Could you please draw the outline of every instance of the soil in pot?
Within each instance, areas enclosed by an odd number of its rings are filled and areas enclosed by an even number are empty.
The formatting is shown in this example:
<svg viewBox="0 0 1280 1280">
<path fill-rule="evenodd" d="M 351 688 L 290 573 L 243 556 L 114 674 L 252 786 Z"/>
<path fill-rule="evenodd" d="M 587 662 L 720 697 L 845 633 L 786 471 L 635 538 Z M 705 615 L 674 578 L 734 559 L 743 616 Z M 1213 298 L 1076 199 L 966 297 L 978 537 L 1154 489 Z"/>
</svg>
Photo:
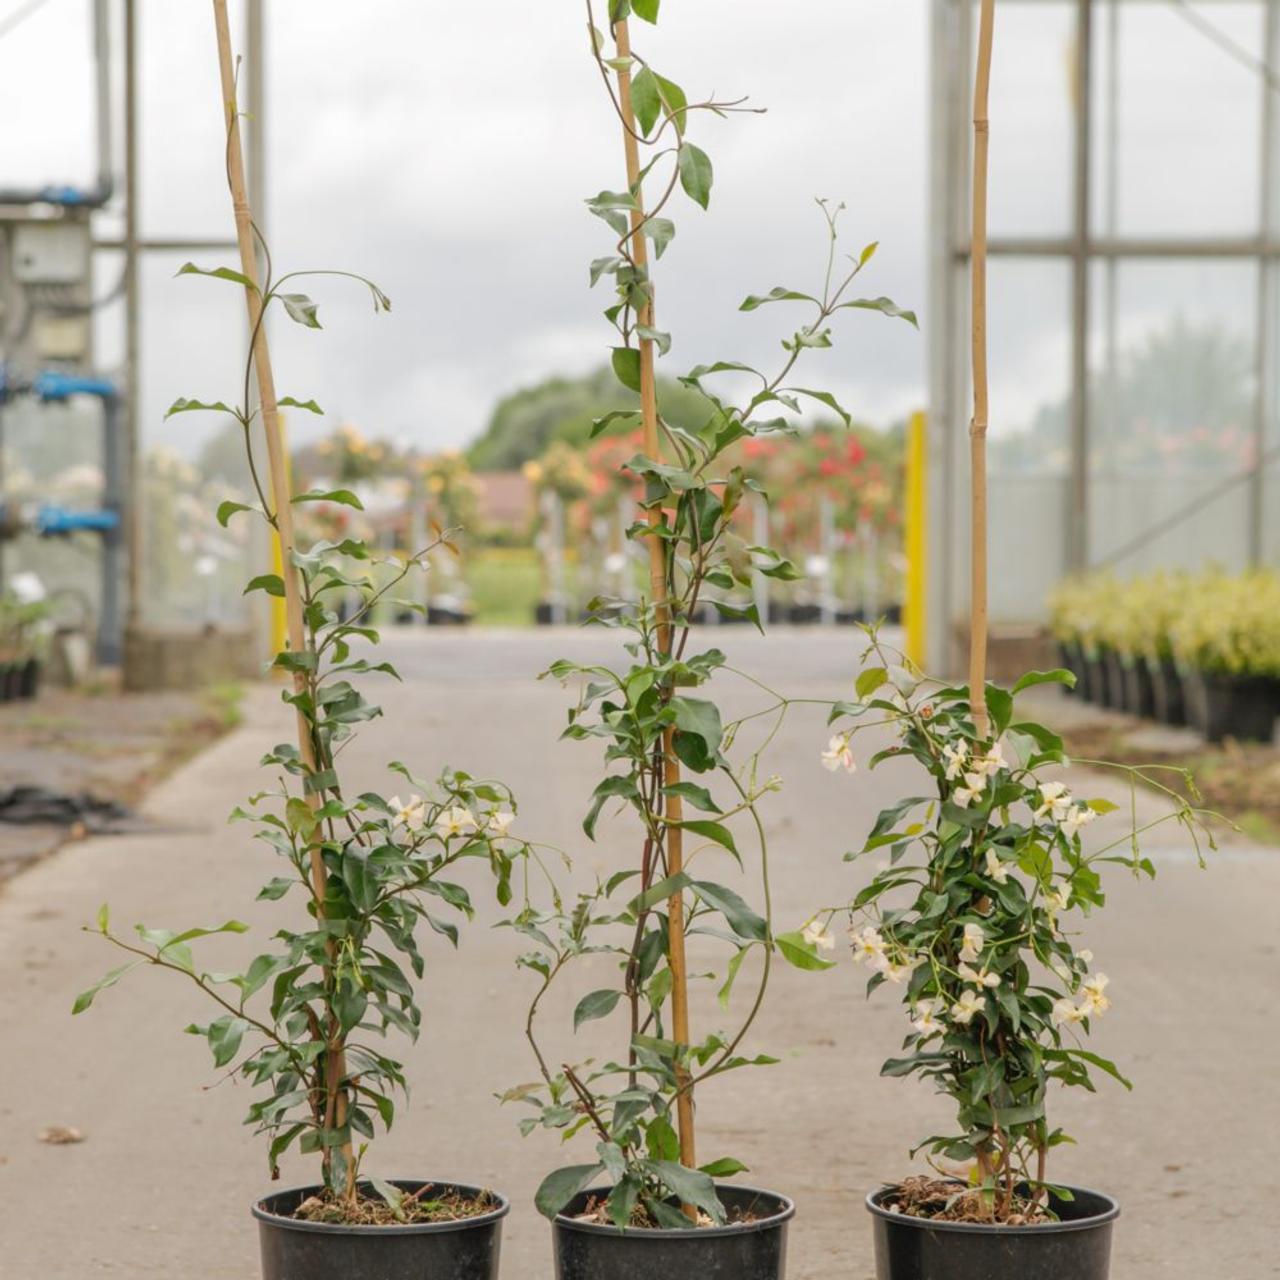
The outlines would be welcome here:
<svg viewBox="0 0 1280 1280">
<path fill-rule="evenodd" d="M 997 1224 L 916 1216 L 889 1206 L 905 1204 L 900 1187 L 888 1187 L 872 1193 L 865 1202 L 873 1216 L 877 1280 L 1109 1280 L 1112 1226 L 1120 1211 L 1116 1201 L 1101 1193 L 1068 1187 L 1070 1201 L 1050 1194 L 1049 1206 L 1054 1216 L 1045 1221 Z M 952 1191 L 962 1198 L 967 1188 L 955 1183 Z"/>
<path fill-rule="evenodd" d="M 553 1222 L 555 1280 L 781 1280 L 785 1276 L 787 1229 L 795 1205 L 784 1196 L 747 1187 L 726 1185 L 716 1187 L 729 1219 L 724 1226 L 705 1225 L 679 1230 L 632 1227 L 622 1229 L 597 1219 L 591 1208 L 608 1194 L 608 1187 L 581 1192 Z"/>
<path fill-rule="evenodd" d="M 366 1188 L 363 1203 L 367 1220 L 354 1223 L 329 1221 L 333 1214 L 319 1187 L 300 1188 L 267 1196 L 251 1209 L 259 1224 L 263 1280 L 498 1280 L 502 1221 L 510 1207 L 506 1198 L 481 1188 L 456 1183 L 395 1180 L 391 1184 L 406 1194 L 405 1221 L 400 1223 L 370 1188 Z"/>
<path fill-rule="evenodd" d="M 1228 737 L 1249 741 L 1270 742 L 1274 737 L 1277 714 L 1280 709 L 1280 683 L 1271 677 L 1226 675 L 1193 670 L 1185 673 L 1183 685 L 1188 722 L 1210 742 L 1218 742 Z"/>
</svg>

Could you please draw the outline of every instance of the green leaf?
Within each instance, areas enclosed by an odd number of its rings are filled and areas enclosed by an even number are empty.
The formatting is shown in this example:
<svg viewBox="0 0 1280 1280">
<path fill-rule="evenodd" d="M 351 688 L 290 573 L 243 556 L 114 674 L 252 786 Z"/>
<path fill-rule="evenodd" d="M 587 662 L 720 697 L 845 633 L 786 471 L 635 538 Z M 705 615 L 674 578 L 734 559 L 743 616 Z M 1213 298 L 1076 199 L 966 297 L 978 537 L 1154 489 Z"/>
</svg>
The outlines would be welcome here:
<svg viewBox="0 0 1280 1280">
<path fill-rule="evenodd" d="M 888 298 L 883 296 L 872 299 L 857 299 L 841 303 L 837 309 L 849 308 L 874 310 L 890 317 L 903 319 L 918 329 L 918 323 L 916 315 L 913 311 L 901 309 Z"/>
<path fill-rule="evenodd" d="M 631 11 L 639 18 L 652 24 L 657 23 L 660 4 L 660 0 L 631 0 Z"/>
<path fill-rule="evenodd" d="M 317 305 L 307 295 L 299 293 L 277 295 L 284 306 L 287 313 L 291 319 L 305 327 L 317 329 L 322 327 L 317 317 Z"/>
<path fill-rule="evenodd" d="M 725 1157 L 699 1167 L 702 1172 L 713 1178 L 723 1178 L 744 1172 L 749 1172 L 749 1168 L 735 1158 Z"/>
<path fill-rule="evenodd" d="M 276 574 L 265 574 L 256 576 L 249 581 L 242 594 L 246 595 L 256 590 L 262 590 L 267 594 L 279 598 L 284 598 L 285 594 L 284 585 L 280 576 Z"/>
<path fill-rule="evenodd" d="M 681 148 L 679 154 L 679 174 L 681 185 L 686 194 L 704 209 L 708 208 L 713 178 L 711 161 L 705 152 L 692 143 L 685 143 Z"/>
<path fill-rule="evenodd" d="M 724 1222 L 724 1210 L 718 1199 L 711 1177 L 699 1170 L 691 1169 L 672 1161 L 652 1161 L 652 1168 L 663 1184 L 684 1204 L 692 1204 L 701 1209 L 716 1223 Z"/>
<path fill-rule="evenodd" d="M 207 1034 L 207 1038 L 214 1055 L 215 1067 L 221 1068 L 229 1064 L 236 1057 L 244 1034 L 250 1024 L 242 1018 L 224 1015 L 210 1024 Z"/>
<path fill-rule="evenodd" d="M 767 295 L 749 295 L 740 305 L 739 310 L 746 312 L 753 311 L 766 304 L 772 302 L 788 300 L 804 301 L 817 304 L 818 300 L 810 295 L 785 288 L 780 285 L 770 290 Z"/>
<path fill-rule="evenodd" d="M 1012 694 L 996 685 L 987 684 L 985 691 L 986 703 L 993 724 L 994 736 L 998 737 L 1007 729 L 1012 715 L 1013 703 Z"/>
<path fill-rule="evenodd" d="M 347 489 L 335 489 L 326 491 L 310 491 L 294 496 L 291 501 L 296 504 L 310 502 L 333 502 L 352 507 L 358 510 L 363 510 L 363 504 L 356 494 Z"/>
<path fill-rule="evenodd" d="M 1093 1052 L 1076 1048 L 1065 1048 L 1057 1049 L 1049 1048 L 1044 1050 L 1045 1058 L 1054 1061 L 1063 1061 L 1073 1058 L 1080 1059 L 1098 1068 L 1118 1081 L 1128 1090 L 1132 1091 L 1133 1083 L 1121 1073 L 1115 1063 Z"/>
<path fill-rule="evenodd" d="M 72 1014 L 78 1014 L 89 1008 L 97 994 L 101 991 L 115 985 L 121 977 L 146 961 L 138 959 L 110 971 L 92 987 L 78 995 L 73 1003 Z"/>
<path fill-rule="evenodd" d="M 636 332 L 641 339 L 654 343 L 658 350 L 659 356 L 666 355 L 670 349 L 671 343 L 671 337 L 669 333 L 644 325 L 637 325 Z"/>
<path fill-rule="evenodd" d="M 1104 815 L 1116 811 L 1118 807 L 1114 802 L 1101 798 L 1096 798 L 1087 801 L 1087 807 L 1094 812 L 1100 815 Z"/>
<path fill-rule="evenodd" d="M 583 828 L 588 837 L 593 839 L 598 818 L 603 805 L 611 798 L 634 799 L 640 795 L 634 778 L 628 775 L 614 775 L 604 779 L 594 790 L 591 805 L 583 821 Z"/>
<path fill-rule="evenodd" d="M 840 404 L 832 394 L 825 391 L 795 387 L 788 389 L 797 394 L 807 396 L 824 404 L 836 412 L 846 427 L 852 427 L 852 417 Z"/>
<path fill-rule="evenodd" d="M 718 757 L 723 735 L 723 728 L 719 708 L 708 700 L 678 696 L 671 699 L 669 705 L 674 714 L 677 735 L 695 739 L 701 747 L 701 753 L 693 753 L 698 764 L 681 755 L 694 771 L 705 772 Z"/>
<path fill-rule="evenodd" d="M 623 993 L 617 990 L 603 989 L 594 991 L 583 997 L 576 1006 L 573 1017 L 574 1030 L 577 1031 L 582 1023 L 607 1016 L 615 1008 Z"/>
<path fill-rule="evenodd" d="M 234 414 L 234 410 L 222 401 L 210 402 L 204 402 L 194 399 L 180 397 L 173 402 L 165 415 L 165 420 L 179 413 L 194 411 L 214 411 Z"/>
<path fill-rule="evenodd" d="M 652 241 L 656 257 L 660 258 L 675 235 L 675 224 L 669 219 L 660 216 L 648 218 L 643 225 L 641 233 Z"/>
<path fill-rule="evenodd" d="M 649 134 L 662 112 L 662 104 L 655 75 L 648 67 L 644 67 L 635 77 L 632 84 L 632 102 L 640 132 L 645 136 Z"/>
<path fill-rule="evenodd" d="M 1064 685 L 1068 688 L 1073 688 L 1076 683 L 1076 676 L 1070 671 L 1063 669 L 1055 669 L 1046 671 L 1033 670 L 1020 677 L 1012 688 L 1012 693 L 1016 694 L 1026 688 L 1045 683 L 1058 683 Z"/>
<path fill-rule="evenodd" d="M 211 269 L 202 268 L 191 262 L 186 262 L 176 271 L 175 276 L 193 274 L 230 281 L 257 292 L 257 287 L 254 282 L 241 272 L 225 266 Z"/>
<path fill-rule="evenodd" d="M 686 95 L 680 86 L 667 78 L 655 74 L 658 90 L 667 114 L 672 121 L 678 135 L 683 136 L 688 106 Z"/>
<path fill-rule="evenodd" d="M 577 1193 L 605 1172 L 603 1164 L 597 1163 L 590 1165 L 574 1165 L 554 1171 L 543 1180 L 535 1195 L 535 1206 L 545 1216 L 553 1219 Z"/>
<path fill-rule="evenodd" d="M 217 521 L 222 527 L 226 528 L 229 520 L 233 515 L 241 511 L 251 510 L 251 506 L 231 500 L 225 500 L 218 506 L 216 515 Z"/>
<path fill-rule="evenodd" d="M 612 349 L 612 368 L 620 383 L 629 390 L 640 392 L 640 354 L 638 349 L 629 347 L 617 347 Z"/>
<path fill-rule="evenodd" d="M 663 789 L 664 795 L 671 796 L 678 796 L 688 801 L 697 808 L 706 812 L 721 813 L 722 811 L 715 802 L 707 788 L 687 781 L 667 785 Z"/>
<path fill-rule="evenodd" d="M 691 818 L 677 824 L 685 831 L 691 831 L 696 836 L 702 836 L 729 851 L 737 859 L 737 845 L 733 844 L 733 833 L 723 823 L 715 822 L 707 818 Z"/>
<path fill-rule="evenodd" d="M 755 941 L 766 941 L 768 936 L 768 925 L 737 893 L 724 886 L 704 881 L 694 881 L 691 887 L 704 901 L 724 915 L 733 931 L 741 937 Z"/>
<path fill-rule="evenodd" d="M 682 871 L 674 875 L 667 877 L 651 886 L 642 894 L 634 898 L 628 905 L 628 909 L 636 914 L 646 911 L 658 903 L 666 900 L 691 885 L 693 880 Z"/>
<path fill-rule="evenodd" d="M 322 416 L 324 411 L 313 398 L 306 401 L 301 401 L 291 396 L 286 396 L 278 400 L 278 407 L 295 407 Z"/>
<path fill-rule="evenodd" d="M 855 683 L 855 692 L 860 699 L 865 699 L 886 682 L 888 678 L 887 669 L 880 667 L 870 667 L 860 672 Z"/>
<path fill-rule="evenodd" d="M 99 908 L 96 918 L 96 923 L 99 931 L 105 935 L 109 930 L 109 908 L 108 904 L 104 902 Z"/>
<path fill-rule="evenodd" d="M 795 967 L 806 971 L 817 971 L 833 968 L 836 962 L 822 959 L 817 953 L 816 945 L 807 941 L 799 931 L 777 934 L 774 939 L 783 958 Z"/>
</svg>

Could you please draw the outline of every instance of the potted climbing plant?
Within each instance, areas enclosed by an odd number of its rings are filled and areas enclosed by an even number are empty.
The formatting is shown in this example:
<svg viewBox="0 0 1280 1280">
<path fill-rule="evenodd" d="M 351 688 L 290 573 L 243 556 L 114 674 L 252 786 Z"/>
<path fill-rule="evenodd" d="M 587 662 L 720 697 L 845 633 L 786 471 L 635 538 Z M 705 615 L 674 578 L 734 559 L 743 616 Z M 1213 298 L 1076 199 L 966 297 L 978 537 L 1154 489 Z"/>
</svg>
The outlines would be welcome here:
<svg viewBox="0 0 1280 1280">
<path fill-rule="evenodd" d="M 879 735 L 871 763 L 914 761 L 922 784 L 881 812 L 859 854 L 887 855 L 887 861 L 849 907 L 853 952 L 872 968 L 868 989 L 897 988 L 910 1023 L 901 1054 L 886 1061 L 881 1074 L 925 1078 L 952 1103 L 955 1118 L 946 1131 L 921 1137 L 933 1170 L 871 1192 L 878 1280 L 1106 1280 L 1117 1202 L 1103 1192 L 1062 1185 L 1051 1178 L 1050 1156 L 1069 1137 L 1050 1119 L 1049 1100 L 1053 1085 L 1093 1089 L 1098 1072 L 1129 1084 L 1114 1063 L 1087 1048 L 1086 1036 L 1111 1003 L 1108 979 L 1075 937 L 1077 917 L 1104 906 L 1101 873 L 1116 863 L 1151 877 L 1156 867 L 1141 851 L 1136 817 L 1116 839 L 1084 842 L 1081 835 L 1116 805 L 1078 796 L 1060 771 L 1067 763 L 1059 736 L 1017 714 L 1018 694 L 1041 682 L 1074 683 L 1069 671 L 1032 672 L 1007 690 L 987 683 L 987 484 L 985 442 L 988 419 L 985 282 L 986 244 L 987 95 L 991 64 L 993 0 L 982 0 L 975 98 L 972 316 L 974 409 L 971 424 L 971 613 L 968 684 L 929 682 L 871 634 L 873 659 L 857 676 L 856 701 L 833 709 L 832 753 L 849 752 L 865 729 Z M 1173 788 L 1162 787 L 1171 811 L 1197 845 L 1214 843 L 1205 818 Z M 1152 772 L 1126 768 L 1130 784 L 1161 785 Z M 883 746 L 886 727 L 898 740 Z"/>
<path fill-rule="evenodd" d="M 828 233 L 826 274 L 814 294 L 779 288 L 741 303 L 746 312 L 780 301 L 805 307 L 805 321 L 784 340 L 780 371 L 768 374 L 731 360 L 694 368 L 680 382 L 705 396 L 706 422 L 693 432 L 665 420 L 653 368 L 673 340 L 658 324 L 650 260 L 665 253 L 677 229 L 666 213 L 678 190 L 706 209 L 712 189 L 712 161 L 691 138 L 695 118 L 746 110 L 741 102 L 693 101 L 631 46 L 629 18 L 657 22 L 658 0 L 612 0 L 602 31 L 588 2 L 590 47 L 622 135 L 626 182 L 620 191 L 603 190 L 587 204 L 614 234 L 611 251 L 591 263 L 591 280 L 611 279 L 612 365 L 622 385 L 640 395 L 640 411 L 608 414 L 594 428 L 639 420 L 643 447 L 625 466 L 640 485 L 640 518 L 627 533 L 647 551 L 650 580 L 639 602 L 598 597 L 589 607 L 596 623 L 620 632 L 621 662 L 601 666 L 558 661 L 548 674 L 579 686 L 565 736 L 603 744 L 606 769 L 582 825 L 591 839 L 607 807 L 629 820 L 636 853 L 603 884 L 571 902 L 523 913 L 512 922 L 534 945 L 519 962 L 539 979 L 527 1027 L 540 1075 L 505 1096 L 533 1108 L 522 1128 L 560 1131 L 594 1149 L 587 1161 L 551 1171 L 536 1193 L 537 1207 L 552 1220 L 557 1273 L 560 1277 L 782 1276 L 792 1202 L 784 1195 L 724 1181 L 745 1168 L 732 1154 L 698 1149 L 694 1095 L 728 1072 L 775 1061 L 746 1047 L 776 957 L 810 971 L 830 967 L 821 953 L 831 940 L 822 931 L 775 932 L 769 898 L 768 849 L 759 804 L 780 782 L 761 773 L 760 753 L 789 701 L 731 665 L 719 649 L 700 646 L 695 619 L 708 602 L 724 618 L 760 623 L 750 592 L 755 573 L 789 581 L 799 574 L 786 558 L 733 532 L 734 514 L 754 484 L 725 454 L 739 441 L 794 431 L 805 398 L 850 420 L 831 393 L 795 385 L 792 371 L 808 351 L 832 346 L 832 318 L 851 308 L 915 319 L 885 298 L 859 298 L 851 290 L 876 246 L 843 261 L 836 245 L 836 210 L 822 204 Z M 609 1059 L 572 1063 L 548 1050 L 538 1016 L 547 992 L 591 952 L 616 959 L 615 980 L 576 999 L 573 1029 L 603 1018 L 617 1031 L 619 1052 Z M 716 940 L 726 949 L 714 977 L 725 1011 L 741 971 L 751 972 L 755 991 L 729 1029 L 693 1025 L 685 938 L 694 936 L 703 977 Z M 712 693 L 734 679 L 764 696 L 763 705 L 737 721 L 726 718 Z M 755 904 L 719 878 L 717 858 L 731 876 L 752 861 L 760 892 Z M 753 387 L 739 403 L 707 386 L 719 374 L 736 374 Z"/>
<path fill-rule="evenodd" d="M 227 135 L 227 162 L 241 252 L 241 269 L 183 267 L 183 272 L 228 280 L 244 290 L 252 335 L 238 404 L 179 399 L 170 414 L 209 409 L 231 414 L 241 423 L 257 506 L 224 501 L 217 512 L 222 525 L 245 511 L 263 518 L 281 545 L 282 570 L 254 578 L 245 589 L 285 598 L 289 641 L 273 664 L 290 679 L 282 697 L 294 710 L 297 738 L 272 749 L 262 761 L 272 781 L 233 812 L 280 860 L 280 871 L 258 893 L 284 911 L 270 947 L 238 972 L 211 972 L 198 961 L 195 944 L 211 935 L 246 932 L 235 919 L 217 926 L 116 932 L 104 905 L 95 927 L 126 959 L 76 1000 L 73 1013 L 87 1010 L 98 994 L 141 966 L 167 970 L 198 988 L 212 1016 L 186 1029 L 207 1040 L 217 1070 L 245 1080 L 256 1092 L 245 1120 L 263 1140 L 272 1178 L 291 1148 L 316 1159 L 316 1182 L 256 1201 L 264 1280 L 365 1276 L 403 1280 L 439 1275 L 464 1280 L 496 1280 L 505 1197 L 447 1176 L 394 1179 L 374 1168 L 366 1150 L 378 1131 L 391 1127 L 406 1082 L 404 1066 L 386 1042 L 391 1035 L 416 1040 L 422 1023 L 414 985 L 428 965 L 418 940 L 423 925 L 457 945 L 459 920 L 472 916 L 471 894 L 456 876 L 471 866 L 493 876 L 499 902 L 510 901 L 513 864 L 528 848 L 508 832 L 517 808 L 506 786 L 453 770 L 425 783 L 399 762 L 391 765 L 399 795 L 351 791 L 343 782 L 338 754 L 357 727 L 381 713 L 352 683 L 357 677 L 396 672 L 370 655 L 372 612 L 433 548 L 404 561 L 376 556 L 357 538 L 295 546 L 292 511 L 298 503 L 360 504 L 349 490 L 290 492 L 277 421 L 279 404 L 319 413 L 318 405 L 276 396 L 263 319 L 276 305 L 303 326 L 319 328 L 316 304 L 297 289 L 298 273 L 276 277 L 250 219 L 244 183 L 225 1 L 215 0 Z M 378 311 L 390 306 L 381 289 L 365 280 Z M 356 601 L 353 614 L 340 616 L 336 603 L 345 596 Z M 265 435 L 267 479 L 253 439 Z M 378 569 L 377 575 L 351 576 L 351 562 Z M 267 267 L 259 279 L 254 253 L 261 246 Z M 256 375 L 258 408 L 248 401 Z"/>
</svg>

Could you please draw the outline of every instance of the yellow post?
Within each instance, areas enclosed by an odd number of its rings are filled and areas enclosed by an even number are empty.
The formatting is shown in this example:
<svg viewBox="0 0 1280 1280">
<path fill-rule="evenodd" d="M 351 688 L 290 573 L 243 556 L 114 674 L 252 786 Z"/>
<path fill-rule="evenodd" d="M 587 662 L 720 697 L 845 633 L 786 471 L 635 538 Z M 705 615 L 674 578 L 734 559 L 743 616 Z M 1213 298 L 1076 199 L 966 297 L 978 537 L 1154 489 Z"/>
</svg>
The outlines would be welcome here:
<svg viewBox="0 0 1280 1280">
<path fill-rule="evenodd" d="M 905 603 L 906 653 L 909 659 L 919 667 L 923 667 L 926 657 L 927 454 L 926 435 L 927 418 L 924 412 L 917 411 L 909 419 L 907 437 L 905 495 L 905 548 L 907 563 L 906 599 Z"/>
<path fill-rule="evenodd" d="M 270 642 L 272 655 L 282 652 L 286 647 L 287 630 L 286 603 L 283 597 L 269 596 L 270 624 Z M 283 578 L 283 562 L 281 540 L 279 533 L 273 530 L 270 535 L 272 563 L 272 571 Z M 285 473 L 291 490 L 292 486 L 290 458 L 287 437 L 287 426 L 284 413 L 278 415 L 279 430 L 284 456 Z"/>
</svg>

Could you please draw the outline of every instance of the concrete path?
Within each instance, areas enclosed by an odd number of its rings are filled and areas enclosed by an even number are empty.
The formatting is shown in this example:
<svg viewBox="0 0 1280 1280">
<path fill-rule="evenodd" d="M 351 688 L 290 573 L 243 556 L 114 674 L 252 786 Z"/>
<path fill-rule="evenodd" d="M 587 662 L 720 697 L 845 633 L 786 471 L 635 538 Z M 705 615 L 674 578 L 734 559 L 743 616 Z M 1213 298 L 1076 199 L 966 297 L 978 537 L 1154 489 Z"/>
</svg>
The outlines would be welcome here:
<svg viewBox="0 0 1280 1280">
<path fill-rule="evenodd" d="M 256 1237 L 246 1206 L 267 1187 L 264 1153 L 240 1123 L 251 1093 L 240 1084 L 216 1083 L 204 1045 L 180 1029 L 205 1013 L 194 991 L 169 975 L 139 972 L 79 1019 L 67 1016 L 73 995 L 115 962 L 102 941 L 76 931 L 108 899 L 117 922 L 183 926 L 240 917 L 256 926 L 247 939 L 217 940 L 201 957 L 213 969 L 262 944 L 275 911 L 253 894 L 275 872 L 268 853 L 222 819 L 238 798 L 259 785 L 256 758 L 289 731 L 284 711 L 266 689 L 250 697 L 244 726 L 157 789 L 147 804 L 166 834 L 98 839 L 68 847 L 0 891 L 0 1024 L 6 1069 L 0 1111 L 0 1276 L 14 1280 L 77 1280 L 96 1275 L 202 1280 L 256 1277 Z M 1054 1114 L 1080 1142 L 1056 1158 L 1055 1176 L 1105 1188 L 1124 1202 L 1116 1239 L 1115 1280 L 1193 1280 L 1280 1275 L 1273 1238 L 1280 1184 L 1273 1150 L 1280 1127 L 1280 852 L 1231 844 L 1201 872 L 1172 828 L 1151 842 L 1161 869 L 1153 886 L 1114 876 L 1110 909 L 1085 931 L 1116 997 L 1095 1046 L 1120 1060 L 1138 1085 L 1133 1095 L 1105 1082 L 1098 1097 L 1056 1097 Z M 750 1048 L 782 1057 L 780 1066 L 742 1072 L 707 1087 L 699 1098 L 702 1155 L 736 1154 L 751 1167 L 751 1181 L 795 1196 L 791 1280 L 871 1277 L 870 1232 L 861 1197 L 875 1182 L 907 1171 L 906 1148 L 945 1120 L 946 1106 L 916 1082 L 879 1079 L 878 1064 L 899 1048 L 903 1016 L 888 998 L 863 1001 L 861 976 L 847 964 L 826 974 L 780 973 Z M 617 868 L 628 848 L 611 821 L 591 846 L 578 826 L 598 761 L 590 744 L 557 743 L 567 694 L 532 677 L 555 656 L 607 657 L 612 641 L 605 633 L 403 633 L 386 644 L 408 681 L 387 696 L 389 714 L 353 745 L 349 765 L 369 784 L 382 760 L 400 758 L 425 775 L 446 762 L 506 778 L 520 793 L 520 830 L 565 847 L 587 876 Z M 430 946 L 424 1037 L 409 1056 L 413 1093 L 392 1135 L 378 1143 L 378 1171 L 388 1175 L 453 1176 L 504 1189 L 512 1196 L 503 1274 L 509 1280 L 543 1280 L 550 1275 L 548 1227 L 531 1208 L 531 1193 L 546 1169 L 590 1154 L 562 1152 L 552 1136 L 518 1137 L 514 1110 L 495 1106 L 492 1095 L 534 1074 L 519 1030 L 530 981 L 512 967 L 513 936 L 483 926 L 497 915 L 491 906 L 457 952 Z M 795 928 L 813 906 L 844 899 L 867 873 L 841 861 L 901 779 L 889 770 L 833 777 L 817 764 L 826 737 L 820 712 L 798 707 L 768 756 L 788 785 L 771 803 L 778 926 Z M 724 646 L 741 665 L 797 697 L 848 696 L 857 649 L 853 634 L 780 634 L 767 642 L 731 631 Z M 603 1022 L 594 1041 L 563 1036 L 553 1051 L 568 1059 L 610 1042 Z M 82 1128 L 84 1143 L 53 1147 L 36 1136 L 50 1124 Z M 699 992 L 695 1021 L 722 1025 L 709 992 Z M 575 994 L 610 980 L 603 964 L 576 979 Z M 310 1177 L 309 1163 L 295 1159 L 284 1170 L 289 1183 Z M 568 1032 L 564 1006 L 547 1025 Z"/>
</svg>

